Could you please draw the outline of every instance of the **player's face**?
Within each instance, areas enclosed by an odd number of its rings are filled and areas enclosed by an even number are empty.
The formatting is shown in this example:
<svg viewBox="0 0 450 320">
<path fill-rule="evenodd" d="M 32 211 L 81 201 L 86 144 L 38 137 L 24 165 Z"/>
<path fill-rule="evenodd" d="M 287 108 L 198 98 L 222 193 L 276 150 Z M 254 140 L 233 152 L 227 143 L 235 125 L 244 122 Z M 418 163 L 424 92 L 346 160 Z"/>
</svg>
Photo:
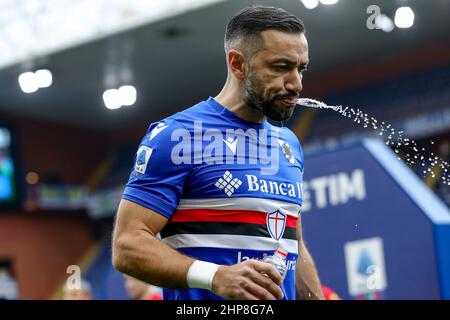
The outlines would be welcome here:
<svg viewBox="0 0 450 320">
<path fill-rule="evenodd" d="M 302 90 L 302 72 L 305 70 L 308 63 L 308 44 L 306 38 L 303 33 L 299 34 L 294 34 L 286 33 L 274 30 L 266 30 L 260 34 L 264 41 L 264 48 L 257 53 L 250 62 L 247 76 L 244 87 L 245 93 L 244 99 L 247 105 L 255 109 L 262 111 L 266 117 L 273 120 L 280 121 L 287 120 L 292 116 L 297 98 Z"/>
</svg>

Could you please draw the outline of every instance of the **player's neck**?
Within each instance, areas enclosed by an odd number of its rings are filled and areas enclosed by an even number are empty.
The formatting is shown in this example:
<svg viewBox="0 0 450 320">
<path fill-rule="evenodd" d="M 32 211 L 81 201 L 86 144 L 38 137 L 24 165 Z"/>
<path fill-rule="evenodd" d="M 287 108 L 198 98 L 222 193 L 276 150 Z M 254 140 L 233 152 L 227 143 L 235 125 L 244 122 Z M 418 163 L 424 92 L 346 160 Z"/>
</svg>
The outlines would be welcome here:
<svg viewBox="0 0 450 320">
<path fill-rule="evenodd" d="M 240 118 L 246 121 L 257 123 L 262 123 L 266 118 L 262 112 L 251 108 L 246 104 L 243 98 L 243 91 L 233 88 L 230 84 L 227 83 L 222 90 L 214 99 L 223 106 Z"/>
</svg>

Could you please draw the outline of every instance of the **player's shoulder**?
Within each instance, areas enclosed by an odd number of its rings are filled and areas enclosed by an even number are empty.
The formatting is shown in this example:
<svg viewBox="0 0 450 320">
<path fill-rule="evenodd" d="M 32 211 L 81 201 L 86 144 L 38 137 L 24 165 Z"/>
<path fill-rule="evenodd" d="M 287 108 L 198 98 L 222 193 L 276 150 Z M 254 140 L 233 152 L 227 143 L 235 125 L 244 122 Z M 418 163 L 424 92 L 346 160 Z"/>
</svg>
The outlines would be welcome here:
<svg viewBox="0 0 450 320">
<path fill-rule="evenodd" d="M 152 140 L 158 136 L 159 137 L 155 140 L 165 139 L 168 134 L 172 134 L 173 131 L 178 130 L 184 130 L 184 127 L 175 119 L 171 117 L 167 117 L 159 121 L 151 123 L 148 127 L 145 137 L 148 141 Z"/>
<path fill-rule="evenodd" d="M 172 115 L 157 122 L 150 124 L 149 131 L 156 126 L 166 126 L 170 129 L 180 129 L 178 128 L 191 129 L 194 125 L 196 121 L 206 120 L 214 115 L 207 101 L 201 101 L 196 104 L 185 109 Z"/>
<path fill-rule="evenodd" d="M 279 135 L 280 139 L 287 142 L 290 146 L 299 151 L 300 155 L 303 156 L 303 151 L 301 143 L 297 136 L 290 128 L 286 127 L 278 127 L 279 131 Z"/>
<path fill-rule="evenodd" d="M 206 114 L 208 109 L 206 101 L 201 101 L 194 105 L 174 114 L 155 122 L 150 123 L 148 128 L 147 133 L 148 134 L 156 128 L 157 130 L 162 128 L 169 129 L 166 131 L 171 131 L 177 129 L 181 129 L 186 128 L 191 126 L 194 121 L 199 119 L 202 115 Z"/>
<path fill-rule="evenodd" d="M 297 136 L 290 128 L 286 127 L 277 127 L 272 125 L 271 124 L 272 128 L 273 131 L 275 127 L 277 131 L 278 129 L 280 139 L 281 139 L 288 142 L 290 144 L 296 145 L 300 146 L 300 142 Z"/>
<path fill-rule="evenodd" d="M 206 113 L 209 108 L 208 109 L 208 105 L 207 101 L 200 101 L 194 105 L 186 108 L 183 110 L 178 112 L 171 117 L 181 121 L 184 119 L 192 119 L 193 117 L 197 117 Z"/>
<path fill-rule="evenodd" d="M 290 128 L 286 127 L 280 127 L 281 131 L 284 135 L 291 140 L 299 141 L 298 140 L 298 139 L 296 135 Z"/>
</svg>

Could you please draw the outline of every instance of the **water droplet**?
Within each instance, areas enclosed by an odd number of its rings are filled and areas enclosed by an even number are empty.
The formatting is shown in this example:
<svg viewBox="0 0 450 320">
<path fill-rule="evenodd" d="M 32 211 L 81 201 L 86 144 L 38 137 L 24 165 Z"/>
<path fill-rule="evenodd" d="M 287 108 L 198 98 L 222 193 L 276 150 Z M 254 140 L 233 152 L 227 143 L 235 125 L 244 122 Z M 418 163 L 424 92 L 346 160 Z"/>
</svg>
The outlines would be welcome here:
<svg viewBox="0 0 450 320">
<path fill-rule="evenodd" d="M 412 150 L 416 153 L 413 158 L 417 161 L 411 161 L 409 152 L 406 155 L 405 163 L 409 165 L 414 165 L 416 164 L 428 170 L 423 171 L 424 173 L 431 172 L 431 176 L 436 177 L 435 173 L 431 171 L 430 166 L 433 167 L 439 166 L 443 169 L 441 179 L 450 185 L 450 177 L 446 176 L 448 175 L 449 163 L 443 160 L 431 153 L 431 157 L 426 155 L 426 149 L 423 147 L 420 148 L 424 155 L 419 154 L 419 147 L 415 141 L 408 138 L 403 138 L 404 131 L 396 131 L 391 125 L 381 121 L 381 130 L 377 135 L 382 136 L 385 131 L 388 136 L 386 141 L 385 139 L 385 145 L 391 145 L 394 150 L 394 147 L 400 148 L 403 144 L 402 150 L 406 152 Z M 302 98 L 298 100 L 298 104 L 306 107 L 331 109 L 350 119 L 353 118 L 353 121 L 360 124 L 362 120 L 364 128 L 367 128 L 370 124 L 374 131 L 378 129 L 377 125 L 378 121 L 373 117 L 372 117 L 358 109 L 340 106 L 329 106 L 322 102 L 312 99 Z M 431 145 L 435 145 L 435 141 L 430 141 Z M 395 153 L 400 154 L 399 150 L 395 149 Z M 428 166 L 426 161 L 422 161 L 428 157 Z M 420 155 L 420 162 L 417 160 Z M 399 156 L 398 160 L 402 160 Z"/>
</svg>

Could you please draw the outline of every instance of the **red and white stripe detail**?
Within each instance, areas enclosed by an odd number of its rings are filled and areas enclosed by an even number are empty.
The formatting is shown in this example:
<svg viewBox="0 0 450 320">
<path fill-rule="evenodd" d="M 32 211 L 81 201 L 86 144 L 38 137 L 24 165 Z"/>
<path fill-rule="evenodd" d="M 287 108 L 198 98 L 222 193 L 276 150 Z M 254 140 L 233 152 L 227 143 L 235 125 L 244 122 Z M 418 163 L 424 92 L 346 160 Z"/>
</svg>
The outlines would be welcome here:
<svg viewBox="0 0 450 320">
<path fill-rule="evenodd" d="M 267 224 L 266 220 L 267 212 L 252 211 L 246 210 L 238 210 L 194 209 L 186 209 L 182 210 L 176 210 L 172 216 L 170 222 L 229 222 L 239 223 L 260 224 Z M 296 228 L 298 220 L 298 218 L 287 214 L 286 223 L 286 227 L 291 228 Z"/>
<path fill-rule="evenodd" d="M 290 202 L 269 199 L 248 197 L 237 197 L 231 198 L 191 199 L 181 199 L 177 208 L 169 222 L 228 222 L 262 224 L 266 224 L 266 214 L 278 210 L 287 215 L 286 227 L 296 227 L 300 211 L 300 205 Z M 173 248 L 201 247 L 267 251 L 274 250 L 280 243 L 289 253 L 298 254 L 298 241 L 290 239 L 281 239 L 278 241 L 269 237 L 264 237 L 241 235 L 205 234 L 178 234 L 173 236 L 165 237 L 162 241 Z"/>
</svg>

